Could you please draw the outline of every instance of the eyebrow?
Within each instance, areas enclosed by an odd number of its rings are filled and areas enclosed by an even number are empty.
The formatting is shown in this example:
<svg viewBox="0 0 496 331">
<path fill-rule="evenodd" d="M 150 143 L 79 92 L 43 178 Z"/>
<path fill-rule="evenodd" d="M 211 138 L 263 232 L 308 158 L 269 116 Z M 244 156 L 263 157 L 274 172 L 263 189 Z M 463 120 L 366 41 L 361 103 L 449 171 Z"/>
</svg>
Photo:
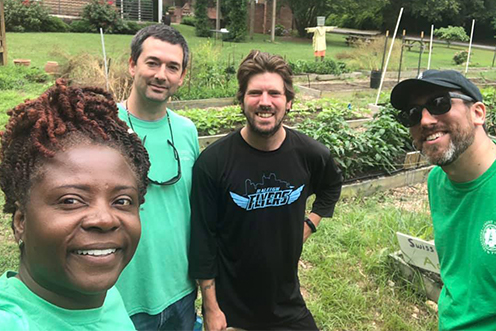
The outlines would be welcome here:
<svg viewBox="0 0 496 331">
<path fill-rule="evenodd" d="M 63 185 L 55 187 L 54 189 L 76 189 L 84 191 L 91 191 L 91 186 L 87 185 L 67 184 L 69 185 Z M 138 192 L 139 191 L 137 187 L 128 185 L 120 185 L 115 187 L 112 191 L 116 191 L 131 190 Z"/>
<path fill-rule="evenodd" d="M 155 56 L 149 56 L 145 58 L 145 62 L 147 60 L 153 60 L 159 62 L 163 62 L 162 60 Z M 169 61 L 168 64 L 171 64 L 180 66 L 181 64 L 181 63 L 174 61 Z"/>
</svg>

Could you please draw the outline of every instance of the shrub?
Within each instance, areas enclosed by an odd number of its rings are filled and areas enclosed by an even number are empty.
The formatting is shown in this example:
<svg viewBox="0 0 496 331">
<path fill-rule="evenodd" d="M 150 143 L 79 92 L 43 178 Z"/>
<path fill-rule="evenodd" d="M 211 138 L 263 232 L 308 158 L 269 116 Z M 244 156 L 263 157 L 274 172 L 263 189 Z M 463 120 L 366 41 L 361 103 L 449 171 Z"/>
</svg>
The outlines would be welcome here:
<svg viewBox="0 0 496 331">
<path fill-rule="evenodd" d="M 45 25 L 43 31 L 50 32 L 66 32 L 70 31 L 70 28 L 68 24 L 67 24 L 59 18 L 54 16 L 50 16 L 48 22 L 47 21 Z"/>
<path fill-rule="evenodd" d="M 85 19 L 81 19 L 83 20 L 78 20 L 72 21 L 69 27 L 71 32 L 87 33 L 91 32 L 95 32 L 93 25 L 87 20 Z"/>
<path fill-rule="evenodd" d="M 98 0 L 90 0 L 92 1 L 83 8 L 83 18 L 85 19 L 93 26 L 94 30 L 98 32 L 100 27 L 105 31 L 112 30 L 116 24 L 119 24 L 120 19 L 116 10 L 110 3 L 105 2 Z"/>
<path fill-rule="evenodd" d="M 458 65 L 462 64 L 466 62 L 468 58 L 468 52 L 467 50 L 463 50 L 458 52 L 453 56 L 453 59 L 454 63 Z"/>
<path fill-rule="evenodd" d="M 32 0 L 6 0 L 4 3 L 5 22 L 6 30 L 14 32 L 34 32 L 47 31 L 43 28 L 47 25 L 50 25 L 50 17 L 48 9 L 43 6 L 41 0 L 40 2 Z"/>
<path fill-rule="evenodd" d="M 195 17 L 191 16 L 186 16 L 182 18 L 181 24 L 192 26 L 195 26 L 196 22 Z"/>
<path fill-rule="evenodd" d="M 275 27 L 275 32 L 274 32 L 276 36 L 282 36 L 288 33 L 288 32 L 282 24 L 276 24 Z"/>
<path fill-rule="evenodd" d="M 247 29 L 247 4 L 246 0 L 228 0 L 227 4 L 229 8 L 227 30 L 229 30 L 229 34 L 225 35 L 225 40 L 240 42 L 245 40 L 248 32 Z"/>
<path fill-rule="evenodd" d="M 289 64 L 292 70 L 295 75 L 307 73 L 326 74 L 332 74 L 337 75 L 348 72 L 350 71 L 347 68 L 345 63 L 341 62 L 336 62 L 331 59 L 327 59 L 319 62 L 311 61 L 298 60 L 294 61 L 289 61 Z"/>
<path fill-rule="evenodd" d="M 469 38 L 465 31 L 462 27 L 457 27 L 449 26 L 446 28 L 440 28 L 435 30 L 434 33 L 435 36 L 443 40 L 447 40 L 448 48 L 450 47 L 450 42 L 453 41 L 467 41 L 470 39 Z"/>
</svg>

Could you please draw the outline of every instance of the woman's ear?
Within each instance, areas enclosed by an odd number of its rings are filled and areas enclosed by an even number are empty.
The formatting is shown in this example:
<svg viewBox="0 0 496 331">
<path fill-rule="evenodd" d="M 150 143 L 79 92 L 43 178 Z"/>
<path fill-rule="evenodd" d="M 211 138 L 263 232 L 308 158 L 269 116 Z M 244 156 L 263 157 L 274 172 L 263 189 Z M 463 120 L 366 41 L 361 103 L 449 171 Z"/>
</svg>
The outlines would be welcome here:
<svg viewBox="0 0 496 331">
<path fill-rule="evenodd" d="M 19 242 L 20 240 L 24 241 L 25 223 L 25 216 L 20 204 L 17 200 L 15 203 L 16 207 L 16 211 L 14 212 L 13 219 L 13 223 L 12 225 L 16 242 Z"/>
</svg>

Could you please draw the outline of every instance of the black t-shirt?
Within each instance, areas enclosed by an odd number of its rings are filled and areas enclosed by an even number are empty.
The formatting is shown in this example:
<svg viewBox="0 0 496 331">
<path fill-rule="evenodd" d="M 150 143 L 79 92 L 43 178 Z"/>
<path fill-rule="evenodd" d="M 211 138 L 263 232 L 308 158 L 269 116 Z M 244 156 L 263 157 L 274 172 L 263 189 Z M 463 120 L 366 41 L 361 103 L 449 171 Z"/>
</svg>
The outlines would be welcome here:
<svg viewBox="0 0 496 331">
<path fill-rule="evenodd" d="M 266 328 L 270 326 L 289 325 L 293 321 L 304 317 L 308 312 L 300 292 L 297 268 L 303 245 L 303 229 L 307 197 L 315 193 L 316 198 L 311 211 L 323 217 L 331 217 L 339 197 L 342 183 L 341 173 L 325 146 L 301 133 L 286 128 L 286 137 L 279 149 L 269 152 L 260 151 L 248 145 L 237 131 L 209 146 L 199 157 L 194 167 L 191 199 L 192 219 L 190 253 L 190 275 L 196 279 L 215 279 L 217 300 L 226 317 L 229 326 L 251 329 Z"/>
</svg>

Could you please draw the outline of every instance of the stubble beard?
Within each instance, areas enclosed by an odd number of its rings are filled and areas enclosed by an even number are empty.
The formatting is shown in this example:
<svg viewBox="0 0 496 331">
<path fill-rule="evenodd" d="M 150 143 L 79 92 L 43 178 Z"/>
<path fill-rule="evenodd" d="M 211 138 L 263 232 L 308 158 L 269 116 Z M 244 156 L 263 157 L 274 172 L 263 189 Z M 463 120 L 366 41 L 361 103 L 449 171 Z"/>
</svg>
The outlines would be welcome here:
<svg viewBox="0 0 496 331">
<path fill-rule="evenodd" d="M 428 158 L 429 163 L 440 166 L 446 166 L 452 163 L 472 145 L 475 139 L 475 128 L 472 127 L 465 131 L 457 134 L 450 133 L 451 138 L 448 146 L 445 151 L 440 154 L 441 155 L 436 155 L 440 147 L 434 147 L 430 152 L 429 150 L 425 151 L 424 148 L 421 153 Z"/>
<path fill-rule="evenodd" d="M 254 122 L 252 117 L 248 116 L 243 108 L 243 114 L 245 115 L 247 122 L 247 126 L 249 130 L 253 133 L 264 137 L 265 138 L 269 138 L 271 137 L 278 132 L 281 127 L 286 116 L 287 112 L 285 112 L 282 118 L 277 122 L 276 123 L 272 129 L 268 130 L 262 130 L 257 127 Z M 253 114 L 254 117 L 258 115 L 254 114 Z"/>
</svg>

